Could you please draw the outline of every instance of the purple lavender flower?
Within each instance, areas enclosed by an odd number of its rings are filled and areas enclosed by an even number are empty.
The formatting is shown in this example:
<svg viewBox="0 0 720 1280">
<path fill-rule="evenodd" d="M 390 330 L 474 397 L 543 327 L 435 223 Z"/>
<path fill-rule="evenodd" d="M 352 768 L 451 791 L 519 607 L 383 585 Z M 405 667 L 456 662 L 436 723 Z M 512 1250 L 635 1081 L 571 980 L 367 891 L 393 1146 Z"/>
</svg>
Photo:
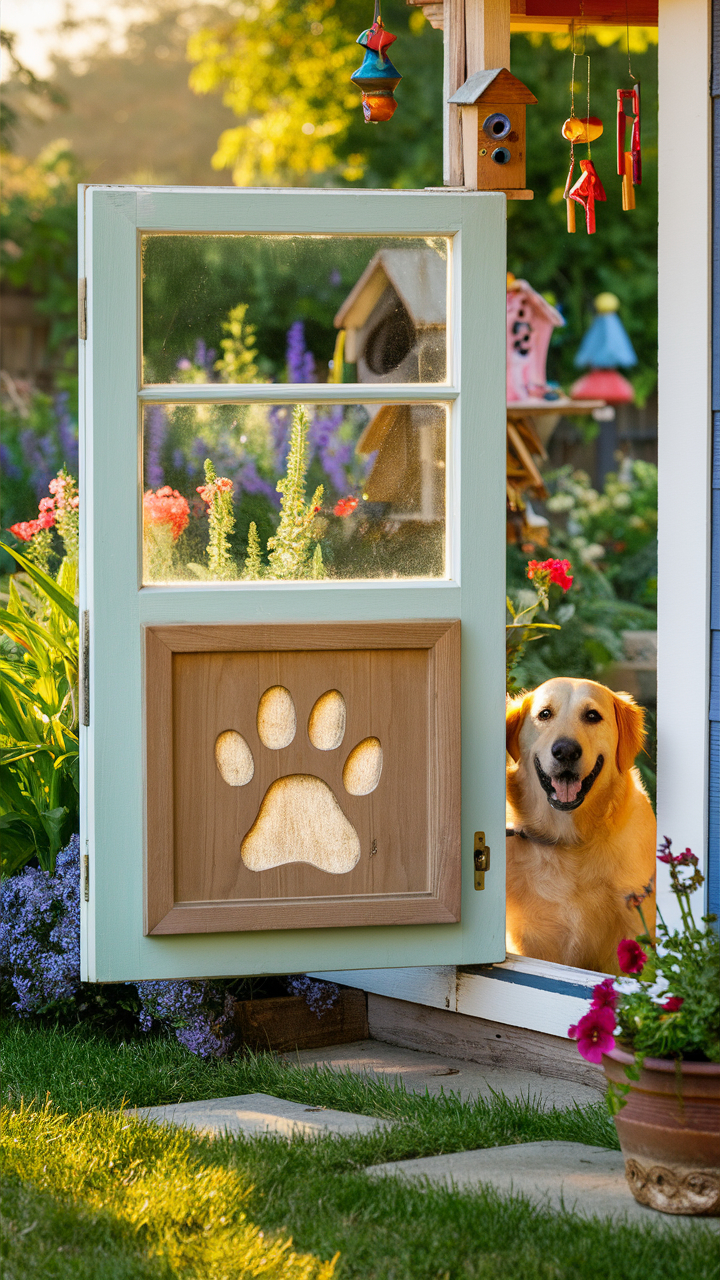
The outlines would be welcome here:
<svg viewBox="0 0 720 1280">
<path fill-rule="evenodd" d="M 279 507 L 280 501 L 280 496 L 277 492 L 276 486 L 265 480 L 258 474 L 254 458 L 248 458 L 244 464 L 235 474 L 235 479 L 239 488 L 250 494 L 260 493 L 267 497 L 275 507 Z"/>
<path fill-rule="evenodd" d="M 194 366 L 205 369 L 208 374 L 212 372 L 216 357 L 216 350 L 207 347 L 203 339 L 198 339 L 195 346 L 194 359 Z"/>
<path fill-rule="evenodd" d="M 0 471 L 5 475 L 8 480 L 13 479 L 20 479 L 22 475 L 21 469 L 12 461 L 12 457 L 9 448 L 4 442 L 0 442 Z"/>
<path fill-rule="evenodd" d="M 336 984 L 313 979 L 306 975 L 295 975 L 286 979 L 287 990 L 293 995 L 303 997 L 309 1008 L 319 1018 L 337 1003 L 340 990 Z"/>
<path fill-rule="evenodd" d="M 290 327 L 287 334 L 287 343 L 286 354 L 288 381 L 292 383 L 308 383 L 315 381 L 315 361 L 311 352 L 306 349 L 304 325 L 303 321 L 296 321 Z"/>
<path fill-rule="evenodd" d="M 56 446 L 51 434 L 40 436 L 30 427 L 22 431 L 19 438 L 22 454 L 31 478 L 32 485 L 38 499 L 47 495 L 48 485 L 56 472 Z"/>
<path fill-rule="evenodd" d="M 12 983 L 17 997 L 11 1007 L 22 1017 L 40 1013 L 72 1001 L 80 990 L 80 892 L 79 837 L 73 836 L 67 847 L 58 854 L 54 873 L 28 867 L 20 874 L 4 880 L 0 888 L 0 973 Z"/>
<path fill-rule="evenodd" d="M 78 460 L 78 432 L 77 425 L 71 417 L 68 407 L 69 394 L 65 391 L 61 391 L 56 395 L 54 405 L 62 463 L 72 474 L 77 474 Z"/>
<path fill-rule="evenodd" d="M 334 287 L 338 287 L 342 281 L 342 277 L 340 271 L 335 267 L 330 273 L 328 279 L 329 283 Z"/>
<path fill-rule="evenodd" d="M 319 416 L 316 409 L 310 428 L 309 439 L 311 453 L 317 452 L 324 470 L 338 493 L 344 493 L 350 484 L 345 468 L 351 461 L 354 451 L 352 442 L 344 442 L 339 439 L 337 434 L 344 418 L 344 406 L 334 406 L 323 416 Z"/>
<path fill-rule="evenodd" d="M 164 443 L 166 431 L 166 414 L 163 405 L 151 405 L 146 412 L 146 429 L 147 447 L 145 477 L 145 482 L 150 489 L 159 489 L 164 483 L 164 472 L 161 461 L 161 451 Z"/>
</svg>

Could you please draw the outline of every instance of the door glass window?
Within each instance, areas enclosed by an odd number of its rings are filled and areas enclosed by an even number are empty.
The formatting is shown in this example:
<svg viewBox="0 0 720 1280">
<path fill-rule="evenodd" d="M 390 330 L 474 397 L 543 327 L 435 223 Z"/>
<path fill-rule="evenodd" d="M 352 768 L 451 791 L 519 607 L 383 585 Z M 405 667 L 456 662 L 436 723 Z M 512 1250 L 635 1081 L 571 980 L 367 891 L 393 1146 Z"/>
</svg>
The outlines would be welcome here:
<svg viewBox="0 0 720 1280">
<path fill-rule="evenodd" d="M 447 576 L 446 499 L 449 405 L 440 403 L 337 403 L 146 403 L 143 407 L 143 580 L 146 585 L 227 581 L 440 578 Z"/>
<path fill-rule="evenodd" d="M 278 234 L 181 235 L 147 234 L 142 237 L 143 377 L 144 385 L 217 382 L 244 384 L 351 382 L 442 383 L 447 380 L 446 345 L 449 237 Z"/>
</svg>

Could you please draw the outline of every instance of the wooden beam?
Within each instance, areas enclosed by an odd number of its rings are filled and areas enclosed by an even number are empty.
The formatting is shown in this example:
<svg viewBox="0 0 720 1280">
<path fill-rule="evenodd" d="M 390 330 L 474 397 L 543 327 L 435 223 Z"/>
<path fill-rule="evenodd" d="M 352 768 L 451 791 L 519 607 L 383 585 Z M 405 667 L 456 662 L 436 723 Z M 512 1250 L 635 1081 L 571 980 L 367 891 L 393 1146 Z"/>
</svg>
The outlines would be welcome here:
<svg viewBox="0 0 720 1280">
<path fill-rule="evenodd" d="M 466 78 L 478 71 L 500 67 L 510 68 L 510 0 L 465 0 L 466 66 Z"/>
<path fill-rule="evenodd" d="M 445 110 L 448 114 L 447 121 L 447 147 L 446 180 L 450 186 L 463 186 L 463 161 L 461 111 L 457 106 L 448 106 L 448 99 L 459 89 L 466 79 L 465 0 L 444 0 L 446 18 L 444 32 L 446 55 L 446 75 Z"/>
</svg>

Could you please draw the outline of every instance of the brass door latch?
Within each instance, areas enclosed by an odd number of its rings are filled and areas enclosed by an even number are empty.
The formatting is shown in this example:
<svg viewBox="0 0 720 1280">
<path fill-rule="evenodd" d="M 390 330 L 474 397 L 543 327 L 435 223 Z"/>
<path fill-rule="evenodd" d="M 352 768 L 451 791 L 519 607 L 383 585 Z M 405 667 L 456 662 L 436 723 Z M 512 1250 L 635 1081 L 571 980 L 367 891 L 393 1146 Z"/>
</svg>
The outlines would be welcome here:
<svg viewBox="0 0 720 1280">
<path fill-rule="evenodd" d="M 489 870 L 490 862 L 490 850 L 485 843 L 485 836 L 484 832 L 476 832 L 474 838 L 474 886 L 475 890 L 484 890 L 485 886 L 485 873 Z"/>
</svg>

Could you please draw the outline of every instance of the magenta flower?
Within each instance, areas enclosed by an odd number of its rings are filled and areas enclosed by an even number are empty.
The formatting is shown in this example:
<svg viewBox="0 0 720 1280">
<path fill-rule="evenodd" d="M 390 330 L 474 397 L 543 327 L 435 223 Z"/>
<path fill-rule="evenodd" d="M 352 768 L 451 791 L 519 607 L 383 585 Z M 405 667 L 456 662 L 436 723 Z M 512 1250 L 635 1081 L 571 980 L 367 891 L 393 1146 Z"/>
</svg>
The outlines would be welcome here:
<svg viewBox="0 0 720 1280">
<path fill-rule="evenodd" d="M 629 975 L 640 974 L 647 960 L 647 955 L 635 940 L 629 939 L 622 939 L 618 945 L 617 951 L 619 966 L 622 973 Z"/>
<path fill-rule="evenodd" d="M 662 1009 L 668 1013 L 674 1013 L 678 1011 L 684 1003 L 684 998 L 672 996 L 667 999 L 667 1001 L 661 1005 Z"/>
<path fill-rule="evenodd" d="M 614 1046 L 613 1032 L 616 1024 L 613 1008 L 606 1007 L 591 1007 L 590 1011 L 568 1030 L 569 1037 L 577 1040 L 579 1053 L 589 1062 L 599 1064 L 604 1053 L 609 1053 Z"/>
<path fill-rule="evenodd" d="M 613 978 L 607 978 L 593 988 L 593 999 L 591 1008 L 602 1008 L 606 1007 L 615 1010 L 619 999 L 619 993 L 614 989 Z"/>
</svg>

